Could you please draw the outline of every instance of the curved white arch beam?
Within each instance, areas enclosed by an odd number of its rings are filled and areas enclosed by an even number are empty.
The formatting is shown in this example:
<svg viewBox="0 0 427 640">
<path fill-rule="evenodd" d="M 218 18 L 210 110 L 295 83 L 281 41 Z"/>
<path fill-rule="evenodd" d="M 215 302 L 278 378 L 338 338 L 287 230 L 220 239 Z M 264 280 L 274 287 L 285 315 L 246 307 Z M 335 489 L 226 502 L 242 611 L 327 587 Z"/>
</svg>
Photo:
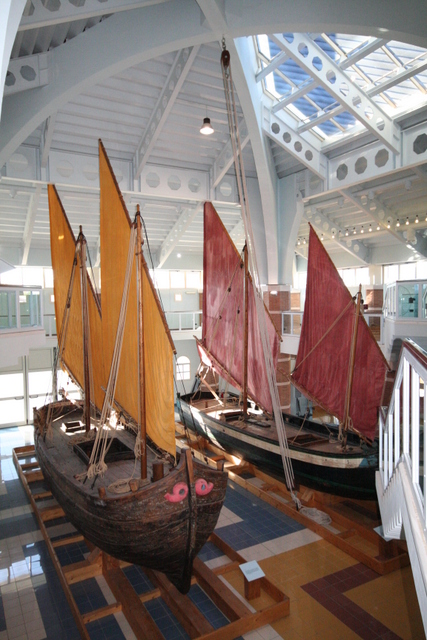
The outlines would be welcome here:
<svg viewBox="0 0 427 640">
<path fill-rule="evenodd" d="M 0 168 L 19 146 L 40 124 L 70 100 L 94 84 L 140 62 L 189 46 L 212 40 L 212 34 L 201 22 L 201 12 L 192 0 L 179 0 L 179 2 L 169 2 L 166 14 L 163 4 L 116 14 L 63 45 L 52 50 L 51 67 L 52 75 L 49 84 L 44 87 L 6 97 L 3 104 L 3 115 L 0 125 Z"/>
<path fill-rule="evenodd" d="M 4 99 L 2 120 L 0 124 L 0 168 L 4 164 L 21 143 L 47 118 L 69 100 L 94 83 L 150 58 L 185 47 L 217 39 L 223 26 L 226 39 L 253 34 L 286 31 L 303 32 L 349 32 L 396 39 L 427 47 L 427 36 L 422 18 L 425 8 L 425 0 L 388 0 L 386 12 L 383 4 L 369 0 L 318 0 L 315 12 L 311 0 L 299 0 L 298 4 L 283 0 L 221 0 L 217 6 L 224 20 L 217 19 L 213 32 L 200 9 L 194 0 L 170 0 L 165 13 L 164 5 L 155 5 L 114 15 L 84 33 L 52 51 L 52 79 L 48 86 L 21 94 L 12 95 Z"/>
<path fill-rule="evenodd" d="M 1 118 L 3 91 L 4 91 L 5 81 L 11 53 L 14 41 L 25 6 L 25 0 L 4 0 L 0 6 L 2 18 L 0 25 L 0 116 Z"/>
</svg>

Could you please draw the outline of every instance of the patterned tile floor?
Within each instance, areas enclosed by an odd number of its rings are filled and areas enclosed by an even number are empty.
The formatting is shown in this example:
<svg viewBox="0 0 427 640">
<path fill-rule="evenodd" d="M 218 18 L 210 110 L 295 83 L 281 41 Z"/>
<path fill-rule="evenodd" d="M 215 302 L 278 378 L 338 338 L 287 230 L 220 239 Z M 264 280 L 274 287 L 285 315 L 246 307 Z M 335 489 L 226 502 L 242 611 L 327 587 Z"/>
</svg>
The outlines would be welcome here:
<svg viewBox="0 0 427 640">
<path fill-rule="evenodd" d="M 425 640 L 424 632 L 410 568 L 384 576 L 379 576 L 295 521 L 230 481 L 226 501 L 217 526 L 217 533 L 247 560 L 257 560 L 268 578 L 290 597 L 290 615 L 274 624 L 244 635 L 245 640 L 331 640 L 378 640 Z M 32 443 L 32 427 L 0 429 L 0 640 L 76 640 L 80 636 L 25 492 L 18 478 L 12 459 L 12 448 Z M 73 594 L 82 614 L 115 601 L 103 577 L 84 581 L 73 586 Z M 119 613 L 89 624 L 87 628 L 91 639 L 131 639 L 135 637 L 123 615 Z M 146 604 L 166 640 L 187 639 L 187 634 L 162 600 L 158 598 Z M 228 622 L 199 586 L 194 585 L 188 595 L 216 629 Z M 60 548 L 57 555 L 63 565 L 83 560 L 87 547 L 82 543 Z M 124 570 L 138 594 L 150 590 L 153 586 L 140 568 L 132 565 Z M 228 560 L 209 542 L 198 556 L 211 567 L 219 566 Z M 237 595 L 243 594 L 243 580 L 240 570 L 226 574 L 227 584 Z M 60 537 L 69 534 L 73 527 L 63 519 L 50 523 L 51 536 Z M 263 595 L 250 603 L 256 608 L 264 607 Z"/>
</svg>

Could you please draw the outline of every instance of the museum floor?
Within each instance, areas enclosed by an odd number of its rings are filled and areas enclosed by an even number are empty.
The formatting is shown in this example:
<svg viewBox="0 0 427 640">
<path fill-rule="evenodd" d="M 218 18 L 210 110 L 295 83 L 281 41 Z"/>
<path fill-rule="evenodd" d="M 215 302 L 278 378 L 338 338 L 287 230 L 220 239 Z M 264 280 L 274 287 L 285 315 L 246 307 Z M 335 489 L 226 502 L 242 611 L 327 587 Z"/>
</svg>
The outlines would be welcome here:
<svg viewBox="0 0 427 640">
<path fill-rule="evenodd" d="M 275 640 L 280 637 L 289 640 L 356 640 L 360 638 L 368 640 L 421 640 L 425 638 L 410 567 L 380 576 L 311 531 L 230 480 L 226 500 L 217 528 L 218 535 L 248 560 L 257 560 L 267 577 L 290 598 L 290 615 L 270 625 L 243 635 L 248 640 Z M 11 458 L 13 448 L 32 443 L 32 427 L 0 429 L 1 478 L 0 491 L 0 640 L 73 640 L 80 636 L 28 499 Z M 76 584 L 73 588 L 73 594 L 81 612 L 87 612 L 113 601 L 112 595 L 101 576 Z M 136 638 L 121 612 L 87 624 L 90 639 L 127 639 Z M 160 597 L 145 604 L 166 640 L 184 639 L 189 637 Z M 218 628 L 228 622 L 198 585 L 193 585 L 189 595 L 214 627 Z M 152 587 L 140 568 L 133 566 L 125 569 L 127 577 L 139 594 Z M 80 561 L 87 549 L 81 542 L 58 553 L 61 564 Z M 224 562 L 224 556 L 209 542 L 198 556 L 213 568 Z M 53 523 L 57 537 L 70 529 L 66 521 Z M 241 590 L 239 581 L 226 573 L 230 588 L 237 593 Z"/>
</svg>

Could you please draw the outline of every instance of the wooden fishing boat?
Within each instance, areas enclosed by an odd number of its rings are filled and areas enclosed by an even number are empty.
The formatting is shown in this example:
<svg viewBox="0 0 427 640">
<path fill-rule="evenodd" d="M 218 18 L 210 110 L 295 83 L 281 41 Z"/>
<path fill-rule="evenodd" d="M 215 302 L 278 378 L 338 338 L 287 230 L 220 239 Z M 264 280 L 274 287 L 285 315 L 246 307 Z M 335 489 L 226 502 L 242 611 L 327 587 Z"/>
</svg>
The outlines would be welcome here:
<svg viewBox="0 0 427 640">
<path fill-rule="evenodd" d="M 311 230 L 310 237 L 306 301 L 299 350 L 292 380 L 304 394 L 340 421 L 341 428 L 334 424 L 324 424 L 282 413 L 283 421 L 291 463 L 296 480 L 301 484 L 339 495 L 375 499 L 375 471 L 378 467 L 378 451 L 375 432 L 387 368 L 387 363 L 360 312 L 360 306 L 354 302 L 315 232 Z M 193 393 L 179 397 L 177 402 L 184 424 L 217 446 L 271 472 L 283 475 L 283 460 L 276 422 L 272 415 L 272 404 L 261 345 L 261 333 L 255 307 L 252 279 L 245 275 L 244 258 L 237 251 L 213 206 L 206 202 L 204 213 L 204 287 L 202 340 L 197 342 L 202 365 Z M 274 365 L 279 351 L 279 339 L 266 309 L 265 318 Z M 346 383 L 352 370 L 352 388 Z M 245 410 L 245 393 L 249 399 Z"/>
<path fill-rule="evenodd" d="M 190 587 L 193 560 L 214 529 L 225 497 L 228 474 L 193 459 L 189 449 L 176 452 L 173 389 L 173 343 L 143 256 L 140 215 L 131 221 L 103 146 L 100 141 L 101 236 L 102 310 L 86 266 L 86 241 L 81 229 L 76 241 L 54 186 L 49 185 L 51 246 L 58 339 L 58 361 L 84 391 L 84 401 L 56 400 L 35 411 L 34 421 L 36 454 L 44 476 L 69 520 L 92 543 L 113 557 L 163 572 L 181 592 L 186 593 Z"/>
</svg>

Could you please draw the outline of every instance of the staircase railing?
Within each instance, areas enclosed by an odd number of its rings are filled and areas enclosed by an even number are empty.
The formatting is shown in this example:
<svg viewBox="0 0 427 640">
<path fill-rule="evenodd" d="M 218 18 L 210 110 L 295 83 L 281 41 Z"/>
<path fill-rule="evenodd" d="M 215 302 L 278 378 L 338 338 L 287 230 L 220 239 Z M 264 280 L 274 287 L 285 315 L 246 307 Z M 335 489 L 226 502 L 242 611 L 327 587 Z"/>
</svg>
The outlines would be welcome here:
<svg viewBox="0 0 427 640">
<path fill-rule="evenodd" d="M 387 413 L 380 414 L 379 449 L 379 468 L 376 479 L 376 485 L 384 534 L 385 538 L 406 539 L 415 584 L 425 630 L 427 628 L 427 514 L 426 503 L 427 481 L 425 464 L 427 449 L 426 427 L 427 421 L 426 385 L 427 381 L 427 354 L 411 340 L 404 340 L 401 352 L 390 404 Z"/>
</svg>

